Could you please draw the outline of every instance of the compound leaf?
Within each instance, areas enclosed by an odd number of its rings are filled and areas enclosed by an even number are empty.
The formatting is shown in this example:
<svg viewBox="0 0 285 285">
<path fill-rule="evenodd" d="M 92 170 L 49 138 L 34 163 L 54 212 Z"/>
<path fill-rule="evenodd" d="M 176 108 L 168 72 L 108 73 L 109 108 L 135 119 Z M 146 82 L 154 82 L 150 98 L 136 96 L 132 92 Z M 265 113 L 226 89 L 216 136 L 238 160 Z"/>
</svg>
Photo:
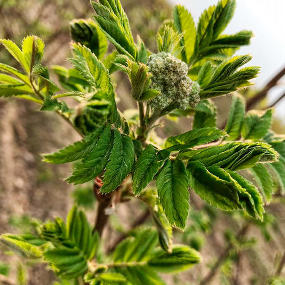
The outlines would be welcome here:
<svg viewBox="0 0 285 285">
<path fill-rule="evenodd" d="M 192 16 L 189 11 L 181 5 L 177 5 L 174 9 L 174 23 L 175 27 L 177 30 L 182 36 L 180 43 L 183 49 L 182 52 L 182 59 L 187 63 L 189 63 L 191 57 L 194 51 L 195 42 L 196 36 L 196 30 L 194 21 Z"/>
<path fill-rule="evenodd" d="M 227 123 L 225 129 L 225 131 L 230 135 L 225 139 L 228 140 L 235 140 L 239 138 L 240 136 L 241 129 L 245 114 L 245 102 L 243 98 L 239 95 L 236 95 L 232 97 L 232 103 Z"/>
<path fill-rule="evenodd" d="M 135 156 L 134 147 L 133 143 L 130 137 L 120 134 L 118 130 L 114 130 L 114 140 L 112 149 L 110 155 L 109 160 L 106 166 L 106 171 L 104 175 L 103 183 L 103 187 L 101 189 L 101 193 L 108 193 L 116 189 L 131 171 L 134 161 Z"/>
<path fill-rule="evenodd" d="M 261 164 L 256 164 L 251 170 L 251 171 L 253 174 L 264 197 L 266 201 L 270 202 L 272 195 L 272 194 L 274 187 L 274 183 L 271 175 L 268 171 L 265 165 Z"/>
<path fill-rule="evenodd" d="M 207 100 L 201 100 L 197 106 L 196 105 L 193 121 L 193 129 L 209 127 L 216 127 L 216 117 L 217 117 L 215 104 L 209 99 Z"/>
<path fill-rule="evenodd" d="M 173 246 L 172 252 L 168 253 L 161 249 L 156 252 L 148 262 L 149 266 L 157 271 L 162 272 L 169 273 L 180 272 L 188 269 L 192 266 L 200 262 L 201 257 L 197 251 L 186 246 L 175 245 L 177 246 Z"/>
<path fill-rule="evenodd" d="M 181 160 L 176 159 L 175 161 L 167 160 L 161 170 L 157 178 L 157 187 L 159 199 L 167 218 L 171 224 L 183 229 L 185 226 L 189 211 L 189 200 L 188 183 L 188 179 L 185 167 Z"/>
<path fill-rule="evenodd" d="M 200 145 L 217 140 L 226 134 L 222 130 L 215 128 L 207 127 L 205 128 L 194 129 L 185 133 L 175 136 L 169 137 L 166 142 L 166 147 L 169 147 L 177 145 L 185 145 L 185 147 L 189 148 Z"/>
<path fill-rule="evenodd" d="M 271 125 L 272 117 L 272 109 L 269 109 L 265 112 L 261 112 L 253 110 L 248 112 L 243 123 L 241 131 L 241 134 L 244 139 L 259 140 L 263 138 L 268 132 Z"/>
<path fill-rule="evenodd" d="M 158 170 L 161 165 L 158 160 L 157 155 L 157 150 L 152 145 L 148 145 L 139 157 L 139 158 L 136 164 L 133 176 L 133 190 L 136 195 L 140 194 L 140 193 L 148 184 L 154 177 L 156 174 Z"/>
</svg>

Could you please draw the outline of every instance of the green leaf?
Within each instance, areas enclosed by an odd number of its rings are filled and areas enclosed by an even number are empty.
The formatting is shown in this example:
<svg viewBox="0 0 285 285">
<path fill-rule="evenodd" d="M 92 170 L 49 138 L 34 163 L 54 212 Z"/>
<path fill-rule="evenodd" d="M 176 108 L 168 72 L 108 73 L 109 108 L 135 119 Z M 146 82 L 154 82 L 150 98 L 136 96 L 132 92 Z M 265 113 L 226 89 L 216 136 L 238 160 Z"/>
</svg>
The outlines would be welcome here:
<svg viewBox="0 0 285 285">
<path fill-rule="evenodd" d="M 212 6 L 203 12 L 199 19 L 197 30 L 197 33 L 195 47 L 195 52 L 193 57 L 191 61 L 195 62 L 201 59 L 200 53 L 202 49 L 207 47 L 212 44 L 213 41 L 217 39 L 224 30 L 230 21 L 233 15 L 235 7 L 236 1 L 234 0 L 220 0 L 216 6 Z"/>
<path fill-rule="evenodd" d="M 22 84 L 22 81 L 21 81 L 16 78 L 6 74 L 0 74 L 0 83 L 3 84 L 10 84 L 15 85 Z"/>
<path fill-rule="evenodd" d="M 135 166 L 135 168 L 133 176 L 133 190 L 136 195 L 139 195 L 142 190 L 151 182 L 158 171 L 158 170 L 161 165 L 162 164 L 158 161 L 157 154 L 157 150 L 152 145 L 148 145 L 139 157 L 139 158 Z"/>
<path fill-rule="evenodd" d="M 277 177 L 279 184 L 281 192 L 281 193 L 285 193 L 285 163 L 283 159 L 280 159 L 280 161 L 273 163 L 271 165 Z"/>
<path fill-rule="evenodd" d="M 30 242 L 29 240 L 24 237 L 26 236 L 7 234 L 3 234 L 0 238 L 2 242 L 3 242 L 14 249 L 18 251 L 25 256 L 29 258 L 38 258 L 42 257 L 42 251 L 40 247 Z"/>
<path fill-rule="evenodd" d="M 156 39 L 157 37 L 157 43 L 158 51 L 161 52 L 165 52 L 170 53 L 177 57 L 180 57 L 181 52 L 183 49 L 180 45 L 181 38 L 180 36 L 174 29 L 170 23 L 167 22 L 161 26 L 159 30 Z"/>
<path fill-rule="evenodd" d="M 121 242 L 116 248 L 113 254 L 113 261 L 112 268 L 114 268 L 116 272 L 120 273 L 127 279 L 130 284 L 143 285 L 147 284 L 154 285 L 163 285 L 165 284 L 160 278 L 155 271 L 148 267 L 148 260 L 151 258 L 157 243 L 157 232 L 150 228 L 144 228 L 139 230 L 134 233 L 133 237 L 129 237 Z"/>
<path fill-rule="evenodd" d="M 266 112 L 262 112 L 253 110 L 248 112 L 243 123 L 241 131 L 241 134 L 244 139 L 259 140 L 265 136 L 270 128 L 272 119 L 272 109 L 268 109 Z"/>
<path fill-rule="evenodd" d="M 194 265 L 200 262 L 201 258 L 199 254 L 196 250 L 192 249 L 187 246 L 176 245 L 173 248 L 171 253 L 168 253 L 162 250 L 158 250 L 148 262 L 149 266 L 157 271 L 168 273 L 174 273 L 184 271 L 188 269 Z"/>
<path fill-rule="evenodd" d="M 194 129 L 185 133 L 175 136 L 170 137 L 166 140 L 165 147 L 169 147 L 177 145 L 185 145 L 185 147 L 190 148 L 194 146 L 200 145 L 211 142 L 217 140 L 226 134 L 221 130 L 216 128 L 206 127 L 208 128 L 204 128 Z"/>
<path fill-rule="evenodd" d="M 124 54 L 128 56 L 132 59 L 136 59 L 136 49 L 129 24 L 129 22 L 125 12 L 124 11 L 119 0 L 101 0 L 98 2 L 92 2 L 93 7 L 96 13 L 95 19 L 110 41 L 112 42 L 119 52 Z"/>
<path fill-rule="evenodd" d="M 227 171 L 216 166 L 205 167 L 202 163 L 197 161 L 198 162 L 189 162 L 187 168 L 190 174 L 190 184 L 192 189 L 203 199 L 213 206 L 228 211 L 242 209 L 251 216 L 257 219 L 262 219 L 263 213 L 262 199 L 254 185 L 233 171 Z"/>
<path fill-rule="evenodd" d="M 99 89 L 106 94 L 105 99 L 111 103 L 111 116 L 110 121 L 116 123 L 119 119 L 119 115 L 118 113 L 114 96 L 114 90 L 112 85 L 110 76 L 108 71 L 104 65 L 87 47 L 77 44 L 73 44 L 73 52 L 74 56 L 71 60 L 74 66 L 79 72 L 82 77 L 94 88 L 98 91 L 97 89 Z"/>
<path fill-rule="evenodd" d="M 30 73 L 32 70 L 33 66 L 41 62 L 42 56 L 43 58 L 44 48 L 45 46 L 43 41 L 39 38 L 35 36 L 28 36 L 23 40 L 22 45 L 22 50 L 28 67 L 28 71 L 26 72 Z"/>
<path fill-rule="evenodd" d="M 133 237 L 129 237 L 122 241 L 116 248 L 113 254 L 114 265 L 118 264 L 122 262 L 126 263 L 131 262 L 141 262 L 149 260 L 150 257 L 154 249 L 157 244 L 158 239 L 157 238 L 157 233 L 154 229 L 148 228 L 144 228 L 138 230 Z"/>
<path fill-rule="evenodd" d="M 183 49 L 182 52 L 182 60 L 186 62 L 187 63 L 189 63 L 194 51 L 196 35 L 196 30 L 194 21 L 192 16 L 189 11 L 181 5 L 177 5 L 174 9 L 174 23 L 175 27 L 177 30 L 182 36 L 180 43 Z"/>
<path fill-rule="evenodd" d="M 8 65 L 1 63 L 0 64 L 0 71 L 14 76 L 20 80 L 28 85 L 30 85 L 29 79 L 28 76 L 27 76 L 20 72 L 16 69 Z"/>
<path fill-rule="evenodd" d="M 247 197 L 245 202 L 240 198 L 244 208 L 249 215 L 257 219 L 263 220 L 263 215 L 264 211 L 262 198 L 257 189 L 252 183 L 240 175 L 235 172 L 231 171 L 229 171 L 229 173 L 234 180 L 248 193 L 251 198 L 247 202 Z"/>
<path fill-rule="evenodd" d="M 9 97 L 13 96 L 24 95 L 33 94 L 33 92 L 31 88 L 24 84 L 20 83 L 21 84 L 0 84 L 0 97 Z"/>
<path fill-rule="evenodd" d="M 44 252 L 44 258 L 50 265 L 54 267 L 58 275 L 66 279 L 72 279 L 83 275 L 87 271 L 88 267 L 87 262 L 93 258 L 98 247 L 98 235 L 92 233 L 92 229 L 87 220 L 85 214 L 74 207 L 69 213 L 65 224 L 57 219 L 54 223 L 46 223 L 41 229 L 43 237 L 50 241 L 54 247 Z"/>
<path fill-rule="evenodd" d="M 219 208 L 223 210 L 229 211 L 241 209 L 241 204 L 240 206 L 238 194 L 232 183 L 229 182 L 222 178 L 217 175 L 215 170 L 219 168 L 214 166 L 209 169 L 207 169 L 201 162 L 197 161 L 195 162 L 189 162 L 187 168 L 190 174 L 190 184 L 192 189 L 204 200 L 214 207 Z"/>
<path fill-rule="evenodd" d="M 225 131 L 230 135 L 225 139 L 228 140 L 235 140 L 240 138 L 241 129 L 245 114 L 245 100 L 240 95 L 236 95 L 232 97 L 232 103 L 227 123 L 225 129 Z"/>
<path fill-rule="evenodd" d="M 74 41 L 83 45 L 90 49 L 97 57 L 98 59 L 102 59 L 103 57 L 106 53 L 108 48 L 108 44 L 107 39 L 105 35 L 94 21 L 90 19 L 84 20 L 86 19 L 76 19 L 72 21 L 71 20 L 70 26 L 71 34 L 72 38 Z"/>
<path fill-rule="evenodd" d="M 116 268 L 116 271 L 120 272 L 128 281 L 128 284 L 143 285 L 147 285 L 145 284 L 152 285 L 165 285 L 165 283 L 154 270 L 149 267 L 145 266 L 144 267 L 140 266 L 133 266 L 129 267 L 125 266 L 125 267 Z"/>
<path fill-rule="evenodd" d="M 264 197 L 265 197 L 266 201 L 270 202 L 271 198 L 272 198 L 272 194 L 274 187 L 274 183 L 271 175 L 268 171 L 266 167 L 262 164 L 256 164 L 251 170 L 258 184 L 258 185 L 261 190 Z"/>
<path fill-rule="evenodd" d="M 7 276 L 9 275 L 10 270 L 10 266 L 8 264 L 1 262 L 0 263 L 0 275 Z"/>
<path fill-rule="evenodd" d="M 86 272 L 88 268 L 86 260 L 82 257 L 79 250 L 75 248 L 59 247 L 48 251 L 44 253 L 44 257 L 47 262 L 54 266 L 55 270 L 54 271 L 60 276 L 66 279 L 73 279 L 78 277 L 82 275 Z"/>
<path fill-rule="evenodd" d="M 132 141 L 130 137 L 120 134 L 118 130 L 114 130 L 114 138 L 113 147 L 110 154 L 109 161 L 106 166 L 106 171 L 104 175 L 103 181 L 103 185 L 101 189 L 101 193 L 108 193 L 116 189 L 131 171 L 134 161 L 135 154 L 134 151 L 134 146 Z"/>
<path fill-rule="evenodd" d="M 222 168 L 233 170 L 237 170 L 242 169 L 249 168 L 253 167 L 256 163 L 267 162 L 275 162 L 278 158 L 278 153 L 272 148 L 268 144 L 262 143 L 250 143 L 237 142 L 233 143 L 229 143 L 216 146 L 212 146 L 197 150 L 190 150 L 182 152 L 179 156 L 180 158 L 189 159 L 189 161 L 199 161 L 203 163 L 206 167 L 211 166 L 218 166 Z"/>
<path fill-rule="evenodd" d="M 27 63 L 24 55 L 20 48 L 16 45 L 13 41 L 4 39 L 0 39 L 0 44 L 1 42 L 8 51 L 21 65 L 26 72 L 29 73 L 30 69 L 30 67 Z"/>
<path fill-rule="evenodd" d="M 244 45 L 248 45 L 253 34 L 249 31 L 242 31 L 238 33 L 233 35 L 224 35 L 220 36 L 217 40 L 212 41 L 210 45 L 204 48 L 199 51 L 199 54 L 201 58 L 206 58 L 213 61 L 217 61 L 226 59 L 228 57 L 233 55 L 240 47 Z"/>
<path fill-rule="evenodd" d="M 173 239 L 173 233 L 172 228 L 163 210 L 162 206 L 158 203 L 156 203 L 154 207 L 155 209 L 152 214 L 158 232 L 159 242 L 162 249 L 169 253 L 173 252 L 172 251 Z"/>
<path fill-rule="evenodd" d="M 195 109 L 195 112 L 193 120 L 193 129 L 203 128 L 208 127 L 216 127 L 216 116 L 217 118 L 216 111 L 216 107 L 214 103 L 209 99 L 207 100 L 201 100 L 198 104 Z"/>
<path fill-rule="evenodd" d="M 114 142 L 113 137 L 113 132 L 109 126 L 99 129 L 98 135 L 94 140 L 91 145 L 87 147 L 80 161 L 75 164 L 72 175 L 68 179 L 67 177 L 67 182 L 77 184 L 81 184 L 89 181 L 93 179 L 102 173 L 105 168 L 109 158 L 112 147 Z"/>
<path fill-rule="evenodd" d="M 107 92 L 107 93 L 112 92 L 112 88 L 111 81 L 109 76 L 108 71 L 100 60 L 86 47 L 79 44 L 73 44 L 73 53 L 74 57 L 70 59 L 74 66 L 80 73 L 88 82 L 92 87 L 100 89 Z"/>
<path fill-rule="evenodd" d="M 84 280 L 86 282 L 88 282 L 88 284 L 101 285 L 111 285 L 126 284 L 126 279 L 122 274 L 113 272 L 104 272 L 106 273 L 95 274 L 95 276 L 91 276 L 85 275 Z"/>
<path fill-rule="evenodd" d="M 188 179 L 185 167 L 182 161 L 178 160 L 171 161 L 173 160 L 167 160 L 157 178 L 157 187 L 159 199 L 161 204 L 168 219 L 171 224 L 183 229 L 185 226 L 189 211 L 189 200 L 188 183 Z"/>
<path fill-rule="evenodd" d="M 206 62 L 206 63 L 202 65 L 198 73 L 198 76 L 197 81 L 199 84 L 201 88 L 207 87 L 210 82 L 214 74 L 215 69 L 210 62 Z"/>
<path fill-rule="evenodd" d="M 116 189 L 130 172 L 131 172 L 135 156 L 133 143 L 130 137 L 123 135 L 122 136 L 118 130 L 112 130 L 110 126 L 103 126 L 83 139 L 83 140 L 67 147 L 53 154 L 44 155 L 44 159 L 46 162 L 57 163 L 63 163 L 80 160 L 75 163 L 74 169 L 72 175 L 67 180 L 69 183 L 80 184 L 90 181 L 102 173 L 106 169 L 103 181 L 104 184 L 101 190 L 104 194 L 110 192 Z"/>
<path fill-rule="evenodd" d="M 247 67 L 240 69 L 239 68 L 251 60 L 252 57 L 248 55 L 240 56 L 233 57 L 224 61 L 216 67 L 213 71 L 211 68 L 208 74 L 207 72 L 207 77 L 206 84 L 204 81 L 202 88 L 200 92 L 200 98 L 204 99 L 231 93 L 239 88 L 244 87 L 250 85 L 250 80 L 256 77 L 259 71 L 259 67 Z M 208 65 L 208 63 L 205 64 Z"/>
<path fill-rule="evenodd" d="M 44 154 L 43 157 L 43 161 L 50 163 L 59 164 L 61 164 L 78 160 L 84 158 L 88 153 L 93 146 L 94 143 L 103 130 L 104 126 L 100 128 L 93 133 L 88 136 L 87 136 L 82 140 L 68 146 L 54 153 L 50 154 Z"/>
</svg>

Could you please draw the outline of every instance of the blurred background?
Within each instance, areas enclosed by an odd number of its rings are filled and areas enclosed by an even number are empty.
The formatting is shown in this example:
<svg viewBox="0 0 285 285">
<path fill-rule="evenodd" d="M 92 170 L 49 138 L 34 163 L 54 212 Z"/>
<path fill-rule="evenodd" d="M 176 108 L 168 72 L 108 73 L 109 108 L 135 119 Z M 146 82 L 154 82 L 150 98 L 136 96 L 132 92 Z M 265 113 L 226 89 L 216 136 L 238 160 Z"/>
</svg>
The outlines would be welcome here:
<svg viewBox="0 0 285 285">
<path fill-rule="evenodd" d="M 45 220 L 58 216 L 64 217 L 74 200 L 87 209 L 92 217 L 94 204 L 91 185 L 82 188 L 75 188 L 62 181 L 69 173 L 69 166 L 55 166 L 41 162 L 40 154 L 53 151 L 79 138 L 67 124 L 52 113 L 39 112 L 34 104 L 18 100 L 4 100 L 0 99 L 0 234 L 6 232 L 28 232 L 36 223 L 36 219 Z M 285 283 L 283 267 L 285 263 L 285 210 L 283 197 L 277 197 L 266 209 L 268 214 L 262 223 L 246 220 L 238 214 L 230 215 L 209 207 L 193 194 L 191 198 L 192 208 L 186 233 L 176 233 L 175 238 L 178 242 L 186 243 L 201 251 L 203 262 L 186 273 L 167 280 L 168 284 L 184 285 L 189 284 L 232 284 L 237 285 L 258 284 L 270 284 L 272 277 L 280 285 Z M 285 39 L 284 35 L 285 20 L 284 16 L 285 6 L 284 0 L 237 0 L 236 13 L 228 28 L 228 32 L 236 32 L 243 29 L 252 30 L 255 35 L 250 46 L 244 47 L 237 53 L 254 55 L 251 64 L 261 66 L 261 73 L 254 86 L 242 92 L 248 99 L 250 109 L 270 107 L 275 107 L 274 131 L 281 134 L 285 134 L 285 98 Z M 75 18 L 88 18 L 92 16 L 92 10 L 88 0 L 0 0 L 0 38 L 8 38 L 19 44 L 26 35 L 34 34 L 41 37 L 46 45 L 44 61 L 49 67 L 54 64 L 69 66 L 67 59 L 70 55 L 70 45 L 69 22 Z M 218 1 L 204 0 L 172 0 L 168 2 L 164 0 L 122 0 L 123 5 L 129 17 L 134 34 L 139 33 L 151 51 L 156 51 L 155 34 L 160 24 L 166 19 L 172 17 L 171 6 L 179 3 L 185 5 L 192 13 L 196 22 L 203 9 Z M 34 264 L 11 254 L 4 246 L 0 258 L 0 284 L 34 285 L 69 284 L 56 282 L 54 276 L 46 270 L 45 266 Z M 145 212 L 133 203 L 128 203 L 119 207 L 111 218 L 111 224 L 104 234 L 107 247 L 111 239 L 116 239 L 114 229 L 124 235 L 136 221 L 128 218 Z M 127 95 L 129 86 L 123 76 L 117 87 L 121 99 L 120 108 L 125 109 L 134 107 L 132 100 Z M 224 97 L 216 101 L 219 112 L 219 124 L 222 125 L 229 110 L 230 97 Z M 189 121 L 183 120 L 176 122 L 169 122 L 165 131 L 167 135 L 189 129 Z M 7 53 L 0 46 L 0 62 L 12 63 Z M 151 223 L 145 216 L 144 221 Z"/>
</svg>

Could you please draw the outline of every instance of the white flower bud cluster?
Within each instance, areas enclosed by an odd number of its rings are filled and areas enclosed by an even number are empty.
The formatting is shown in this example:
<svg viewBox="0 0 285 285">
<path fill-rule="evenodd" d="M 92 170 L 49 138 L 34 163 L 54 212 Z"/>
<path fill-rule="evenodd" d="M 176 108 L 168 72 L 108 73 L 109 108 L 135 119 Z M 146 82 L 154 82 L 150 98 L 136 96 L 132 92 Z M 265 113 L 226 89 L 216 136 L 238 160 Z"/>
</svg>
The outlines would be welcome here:
<svg viewBox="0 0 285 285">
<path fill-rule="evenodd" d="M 187 109 L 190 107 L 194 107 L 198 104 L 200 100 L 199 93 L 200 89 L 198 84 L 192 81 L 188 76 L 188 68 L 187 64 L 178 59 L 169 53 L 163 52 L 159 52 L 161 53 L 151 55 L 149 59 L 147 64 L 152 75 L 152 84 L 151 88 L 155 89 L 160 91 L 160 94 L 150 101 L 151 107 L 154 109 L 163 109 L 174 103 L 176 104 L 176 108 Z"/>
</svg>

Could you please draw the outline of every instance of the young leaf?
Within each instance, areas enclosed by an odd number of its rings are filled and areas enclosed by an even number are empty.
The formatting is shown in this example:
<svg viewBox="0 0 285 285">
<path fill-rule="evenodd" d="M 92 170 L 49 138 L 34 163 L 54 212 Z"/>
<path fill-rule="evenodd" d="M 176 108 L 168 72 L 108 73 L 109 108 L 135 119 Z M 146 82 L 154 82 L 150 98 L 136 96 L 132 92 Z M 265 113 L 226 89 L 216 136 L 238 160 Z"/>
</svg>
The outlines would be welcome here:
<svg viewBox="0 0 285 285">
<path fill-rule="evenodd" d="M 96 274 L 96 272 L 94 277 L 92 273 L 89 273 L 84 276 L 84 281 L 88 283 L 88 284 L 105 285 L 103 284 L 110 285 L 117 285 L 122 284 L 120 285 L 126 284 L 127 280 L 126 279 L 122 274 L 113 272 L 104 272 L 106 273 L 102 273 Z"/>
<path fill-rule="evenodd" d="M 168 273 L 180 272 L 188 269 L 192 266 L 200 262 L 201 258 L 197 251 L 186 246 L 180 246 L 176 245 L 178 246 L 174 246 L 171 253 L 168 253 L 162 250 L 158 250 L 148 262 L 148 265 L 152 268 L 158 271 Z"/>
<path fill-rule="evenodd" d="M 231 183 L 217 176 L 215 172 L 218 168 L 216 167 L 211 167 L 211 169 L 207 169 L 202 163 L 197 161 L 198 162 L 189 162 L 187 168 L 190 174 L 190 183 L 191 187 L 201 198 L 214 207 L 219 208 L 223 210 L 229 211 L 241 209 L 238 194 L 236 190 Z"/>
<path fill-rule="evenodd" d="M 183 229 L 185 227 L 187 218 L 188 217 L 189 207 L 188 179 L 185 167 L 182 161 L 178 160 L 171 161 L 173 160 L 167 160 L 157 178 L 157 187 L 159 199 L 161 204 L 168 219 L 171 224 Z"/>
<path fill-rule="evenodd" d="M 133 237 L 130 237 L 122 241 L 116 248 L 113 255 L 114 264 L 124 262 L 126 263 L 129 262 L 131 266 L 131 262 L 141 262 L 149 260 L 149 259 L 152 254 L 154 249 L 157 244 L 157 233 L 154 229 L 148 228 L 144 228 L 146 229 L 141 229 L 137 231 Z"/>
<path fill-rule="evenodd" d="M 196 62 L 202 58 L 200 52 L 203 51 L 203 48 L 206 48 L 211 45 L 214 40 L 218 38 L 218 37 L 224 30 L 228 24 L 232 17 L 234 12 L 236 2 L 233 0 L 220 0 L 216 6 L 212 6 L 205 10 L 201 16 L 198 23 L 196 40 L 195 45 L 195 51 L 194 55 L 191 60 L 192 63 Z"/>
<path fill-rule="evenodd" d="M 250 197 L 250 199 L 249 200 L 246 196 L 246 200 L 244 203 L 244 198 L 240 198 L 241 203 L 242 203 L 244 208 L 249 215 L 257 219 L 263 220 L 263 215 L 264 211 L 262 198 L 257 189 L 253 184 L 243 177 L 237 173 L 233 171 L 229 171 L 230 176 L 245 190 Z"/>
<path fill-rule="evenodd" d="M 285 163 L 283 159 L 280 159 L 280 161 L 273 163 L 271 165 L 277 177 L 279 184 L 281 192 L 284 193 L 285 191 Z"/>
<path fill-rule="evenodd" d="M 135 166 L 135 168 L 133 176 L 133 190 L 136 195 L 139 195 L 142 190 L 147 186 L 149 182 L 153 179 L 161 165 L 158 160 L 157 156 L 157 152 L 153 145 L 148 145 L 146 148 L 139 157 L 139 158 Z"/>
<path fill-rule="evenodd" d="M 22 49 L 27 65 L 29 68 L 28 73 L 30 73 L 35 65 L 41 62 L 42 56 L 43 58 L 44 48 L 45 46 L 43 41 L 39 38 L 35 36 L 28 36 L 23 40 L 22 45 Z"/>
<path fill-rule="evenodd" d="M 90 19 L 84 20 L 86 19 L 74 19 L 70 24 L 70 29 L 72 38 L 74 41 L 83 45 L 90 49 L 92 53 L 96 55 L 98 59 L 102 59 L 106 52 L 107 52 L 108 44 L 107 39 L 105 35 L 94 21 Z"/>
<path fill-rule="evenodd" d="M 109 126 L 102 129 L 101 130 L 100 134 L 94 141 L 90 147 L 91 148 L 87 147 L 87 151 L 85 151 L 84 156 L 81 161 L 76 163 L 74 167 L 72 175 L 68 179 L 67 177 L 67 182 L 77 184 L 81 184 L 89 181 L 93 179 L 102 173 L 105 168 L 109 158 L 112 147 L 114 143 L 113 132 Z"/>
<path fill-rule="evenodd" d="M 265 162 L 273 162 L 278 159 L 278 155 L 276 151 L 267 144 L 263 143 L 248 143 L 237 142 L 233 143 L 229 143 L 217 146 L 208 147 L 203 149 L 195 150 L 190 150 L 182 152 L 179 156 L 181 158 L 186 158 L 190 161 L 199 161 L 203 163 L 206 167 L 211 166 L 218 166 L 222 168 L 233 170 L 243 169 L 253 167 L 256 163 Z"/>
<path fill-rule="evenodd" d="M 24 83 L 28 85 L 30 85 L 30 82 L 28 76 L 20 72 L 16 69 L 8 65 L 1 63 L 0 64 L 0 71 L 14 76 L 20 80 Z"/>
<path fill-rule="evenodd" d="M 206 62 L 206 63 L 202 65 L 198 73 L 198 76 L 197 81 L 202 89 L 206 87 L 210 82 L 214 74 L 215 69 L 210 62 Z"/>
<path fill-rule="evenodd" d="M 108 100 L 111 104 L 111 112 L 110 121 L 118 126 L 119 120 L 120 122 L 120 117 L 118 113 L 114 96 L 114 90 L 112 85 L 110 76 L 108 71 L 104 65 L 87 47 L 77 44 L 73 44 L 73 52 L 74 56 L 71 60 L 74 66 L 79 72 L 82 77 L 89 83 L 89 85 L 98 91 L 99 88 L 101 92 L 105 94 L 105 98 L 104 99 Z"/>
<path fill-rule="evenodd" d="M 59 164 L 67 163 L 81 159 L 85 157 L 93 147 L 94 141 L 95 143 L 98 139 L 99 134 L 100 135 L 104 128 L 105 127 L 101 127 L 101 128 L 97 130 L 93 133 L 86 137 L 80 141 L 74 143 L 54 153 L 50 154 L 44 154 L 43 157 L 43 161 L 50 163 Z"/>
<path fill-rule="evenodd" d="M 210 100 L 201 100 L 197 106 L 196 105 L 193 121 L 193 129 L 212 127 L 212 128 L 216 127 L 216 107 L 214 103 L 209 99 Z"/>
<path fill-rule="evenodd" d="M 259 140 L 263 138 L 268 132 L 269 129 L 271 125 L 272 117 L 272 109 L 268 109 L 265 113 L 261 113 L 257 111 L 252 111 L 248 112 L 243 123 L 241 131 L 241 134 L 244 139 Z"/>
<path fill-rule="evenodd" d="M 246 213 L 255 218 L 263 220 L 263 206 L 262 199 L 254 185 L 233 171 L 227 171 L 216 166 L 206 167 L 200 162 L 189 162 L 187 168 L 190 174 L 190 184 L 192 189 L 203 199 L 213 206 L 228 211 L 243 209 Z"/>
<path fill-rule="evenodd" d="M 257 181 L 258 185 L 261 190 L 262 193 L 265 198 L 266 201 L 270 202 L 272 195 L 272 194 L 274 187 L 274 183 L 272 177 L 265 166 L 262 164 L 256 164 L 251 170 L 254 176 Z"/>
<path fill-rule="evenodd" d="M 183 49 L 180 45 L 181 38 L 177 32 L 174 29 L 170 23 L 165 23 L 159 30 L 157 36 L 157 43 L 158 51 L 160 52 L 164 52 L 171 53 L 177 57 L 180 57 L 180 55 Z"/>
<path fill-rule="evenodd" d="M 131 171 L 134 161 L 135 154 L 134 151 L 134 146 L 132 141 L 130 137 L 122 135 L 116 130 L 114 130 L 114 138 L 113 147 L 111 151 L 108 164 L 106 166 L 106 171 L 104 175 L 103 183 L 103 187 L 101 189 L 101 193 L 108 193 L 116 189 Z"/>
<path fill-rule="evenodd" d="M 129 24 L 128 19 L 123 9 L 119 0 L 101 0 L 98 2 L 92 2 L 93 7 L 96 13 L 95 19 L 101 28 L 105 33 L 110 41 L 112 42 L 119 52 L 124 54 L 128 56 L 132 59 L 136 59 L 136 49 Z"/>
<path fill-rule="evenodd" d="M 194 146 L 200 145 L 217 140 L 226 134 L 222 130 L 215 128 L 207 127 L 209 128 L 204 128 L 194 129 L 185 133 L 176 136 L 170 137 L 167 140 L 165 144 L 166 147 L 169 147 L 177 145 L 184 145 L 188 148 L 190 148 Z"/>
<path fill-rule="evenodd" d="M 73 53 L 74 57 L 70 59 L 74 66 L 80 73 L 88 82 L 92 87 L 100 89 L 107 92 L 107 93 L 112 92 L 112 87 L 110 78 L 107 70 L 104 66 L 102 62 L 86 47 L 79 44 L 73 44 Z"/>
<path fill-rule="evenodd" d="M 24 84 L 20 83 L 21 84 L 0 84 L 0 97 L 8 97 L 21 95 L 25 95 L 34 94 L 31 88 L 28 86 Z"/>
<path fill-rule="evenodd" d="M 194 50 L 196 35 L 196 30 L 194 21 L 189 11 L 182 6 L 181 5 L 177 5 L 174 9 L 174 24 L 176 29 L 182 36 L 182 38 L 180 42 L 182 49 L 182 60 L 189 64 L 190 60 L 190 59 L 193 54 Z"/>
<path fill-rule="evenodd" d="M 0 39 L 0 44 L 1 42 L 4 46 L 13 57 L 20 63 L 24 70 L 25 71 L 28 73 L 30 72 L 30 66 L 28 65 L 24 55 L 20 48 L 16 45 L 13 41 L 4 39 Z"/>
<path fill-rule="evenodd" d="M 83 275 L 87 271 L 88 267 L 87 262 L 93 258 L 96 252 L 98 245 L 98 235 L 92 233 L 92 229 L 87 220 L 85 214 L 74 207 L 69 213 L 66 223 L 61 222 L 59 228 L 57 225 L 57 220 L 53 223 L 49 223 L 43 226 L 41 230 L 43 237 L 47 238 L 53 245 L 53 247 L 44 252 L 44 259 L 58 270 L 57 274 L 63 278 L 68 279 L 73 279 Z"/>
<path fill-rule="evenodd" d="M 214 70 L 210 69 L 209 74 L 207 74 L 207 79 L 205 84 L 204 82 L 200 94 L 200 98 L 205 99 L 230 93 L 237 90 L 238 88 L 243 87 L 250 85 L 250 81 L 248 80 L 255 78 L 259 71 L 259 67 L 248 67 L 239 69 L 242 65 L 246 64 L 252 57 L 248 55 L 243 56 L 237 56 L 226 60 L 217 66 Z M 204 63 L 207 65 L 209 63 Z"/>
<path fill-rule="evenodd" d="M 2 242 L 3 242 L 9 246 L 23 254 L 27 257 L 30 258 L 38 258 L 42 257 L 42 251 L 40 247 L 34 244 L 25 238 L 25 236 L 8 234 L 2 234 L 0 238 Z"/>
<path fill-rule="evenodd" d="M 225 139 L 228 140 L 235 140 L 239 138 L 240 136 L 242 124 L 244 120 L 245 112 L 245 103 L 244 99 L 240 96 L 236 95 L 232 97 L 232 103 L 227 123 L 225 129 L 225 131 L 230 135 Z"/>
</svg>

